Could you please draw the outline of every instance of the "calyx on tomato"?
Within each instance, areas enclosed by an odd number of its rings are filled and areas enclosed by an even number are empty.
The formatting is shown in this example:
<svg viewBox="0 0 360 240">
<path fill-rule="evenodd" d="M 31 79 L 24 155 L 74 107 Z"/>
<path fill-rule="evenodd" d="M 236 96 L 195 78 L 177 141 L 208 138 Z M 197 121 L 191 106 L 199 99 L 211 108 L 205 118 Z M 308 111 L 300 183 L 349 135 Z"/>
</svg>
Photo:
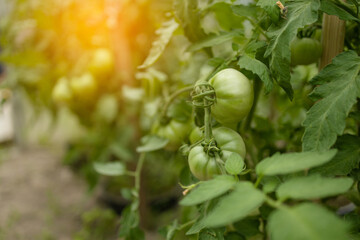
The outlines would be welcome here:
<svg viewBox="0 0 360 240">
<path fill-rule="evenodd" d="M 253 87 L 251 83 L 247 77 L 240 72 L 234 69 L 229 68 L 220 71 L 214 76 L 209 80 L 209 82 L 215 90 L 216 98 L 216 102 L 211 108 L 211 114 L 216 120 L 224 125 L 238 122 L 242 120 L 249 112 L 252 106 L 254 96 L 253 91 Z"/>
<path fill-rule="evenodd" d="M 205 147 L 199 145 L 191 149 L 188 158 L 189 167 L 193 175 L 200 180 L 207 180 L 212 178 L 213 176 L 221 173 L 220 169 L 218 166 L 218 158 L 224 162 L 229 158 L 232 153 L 237 153 L 244 158 L 246 153 L 246 150 L 244 142 L 241 136 L 235 131 L 229 128 L 224 127 L 220 127 L 213 130 L 213 134 L 216 145 L 220 150 L 214 154 L 207 151 Z"/>
<path fill-rule="evenodd" d="M 317 62 L 318 60 L 321 56 L 322 52 L 322 48 L 321 44 L 318 40 L 310 38 L 294 38 L 296 39 L 292 41 L 290 45 L 291 51 L 291 64 L 292 66 L 301 65 L 309 65 L 309 64 Z"/>
</svg>

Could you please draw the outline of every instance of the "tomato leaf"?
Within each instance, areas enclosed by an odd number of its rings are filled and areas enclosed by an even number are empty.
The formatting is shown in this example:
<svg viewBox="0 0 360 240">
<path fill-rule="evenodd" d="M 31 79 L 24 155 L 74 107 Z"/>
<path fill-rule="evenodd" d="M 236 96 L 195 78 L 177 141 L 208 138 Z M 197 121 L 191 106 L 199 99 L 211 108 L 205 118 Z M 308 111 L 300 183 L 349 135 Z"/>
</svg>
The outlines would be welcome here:
<svg viewBox="0 0 360 240">
<path fill-rule="evenodd" d="M 321 3 L 320 10 L 330 15 L 335 15 L 339 17 L 341 19 L 346 21 L 347 20 L 360 22 L 360 20 L 352 15 L 344 9 L 339 6 L 333 2 L 331 1 L 329 1 L 321 0 Z"/>
<path fill-rule="evenodd" d="M 327 66 L 316 76 L 311 80 L 311 84 L 318 85 L 311 94 L 310 97 L 316 101 L 322 99 L 313 105 L 307 113 L 307 116 L 304 122 L 305 130 L 303 137 L 303 151 L 320 151 L 329 149 L 335 143 L 337 136 L 342 134 L 346 125 L 345 120 L 355 102 L 357 97 L 360 97 L 360 76 L 358 76 L 360 69 L 360 59 L 354 51 L 349 51 L 340 54 L 334 58 L 332 63 Z"/>
<path fill-rule="evenodd" d="M 241 56 L 238 62 L 239 67 L 248 70 L 257 75 L 258 75 L 261 80 L 264 84 L 266 93 L 269 93 L 273 87 L 273 83 L 270 75 L 270 71 L 266 65 L 260 61 L 253 57 L 247 54 L 243 54 L 245 55 Z"/>
<path fill-rule="evenodd" d="M 120 176 L 126 173 L 126 168 L 124 164 L 120 162 L 95 162 L 93 165 L 94 168 L 97 173 L 108 176 Z"/>
<path fill-rule="evenodd" d="M 319 175 L 312 175 L 310 176 L 306 176 L 294 178 L 287 181 L 279 186 L 276 192 L 277 197 L 280 199 L 285 199 L 289 198 L 296 199 L 314 199 L 328 197 L 333 196 L 344 193 L 352 186 L 353 182 L 352 178 L 332 178 L 322 177 Z"/>
<path fill-rule="evenodd" d="M 134 230 L 138 229 L 139 221 L 139 215 L 138 211 L 134 211 L 134 203 L 132 203 L 132 204 L 126 207 L 122 212 L 121 218 L 120 223 L 121 221 L 121 226 L 119 230 L 118 236 L 121 237 L 126 237 L 131 235 Z"/>
<path fill-rule="evenodd" d="M 174 3 L 174 7 L 176 16 L 180 21 L 181 25 L 184 30 L 186 36 L 190 41 L 195 42 L 205 37 L 205 34 L 201 28 L 200 19 L 199 14 L 197 8 L 197 1 L 189 0 L 175 0 Z"/>
<path fill-rule="evenodd" d="M 265 198 L 264 194 L 253 186 L 250 182 L 240 182 L 235 185 L 234 191 L 227 195 L 221 198 L 216 206 L 203 220 L 204 225 L 208 227 L 220 227 L 242 219 L 257 208 L 264 202 Z M 234 207 L 234 203 L 236 203 L 236 207 Z"/>
<path fill-rule="evenodd" d="M 331 160 L 335 155 L 337 151 L 336 149 L 334 149 L 324 152 L 308 152 L 294 153 L 276 154 L 261 161 L 256 167 L 256 173 L 261 176 L 271 176 L 281 174 L 287 174 L 304 170 L 323 164 Z"/>
<path fill-rule="evenodd" d="M 226 42 L 226 41 L 231 40 L 235 37 L 243 36 L 243 32 L 238 30 L 235 30 L 231 32 L 223 32 L 218 35 L 211 35 L 205 38 L 200 41 L 194 43 L 188 47 L 187 51 L 196 51 L 206 47 L 209 47 Z"/>
<path fill-rule="evenodd" d="M 298 29 L 315 22 L 318 18 L 318 10 L 320 6 L 320 0 L 298 0 L 296 1 L 287 1 L 286 5 L 288 9 L 287 19 L 282 19 L 278 25 L 274 24 L 270 26 L 268 34 L 271 39 L 268 47 L 265 53 L 265 57 L 270 57 L 270 69 L 273 75 L 277 80 L 280 86 L 285 90 L 291 100 L 293 97 L 293 90 L 290 81 L 290 43 L 296 35 Z"/>
<path fill-rule="evenodd" d="M 219 176 L 211 180 L 203 182 L 200 183 L 199 186 L 192 190 L 190 192 L 184 199 L 180 201 L 180 204 L 185 206 L 196 205 L 206 201 L 210 200 L 223 194 L 228 191 L 233 187 L 236 182 L 233 177 L 224 175 L 223 176 Z"/>
<path fill-rule="evenodd" d="M 161 149 L 166 146 L 169 141 L 169 140 L 164 138 L 153 135 L 146 135 L 141 139 L 142 145 L 136 148 L 136 151 L 140 153 L 145 152 L 149 152 Z"/>
<path fill-rule="evenodd" d="M 335 147 L 339 150 L 335 157 L 329 162 L 319 167 L 312 169 L 310 173 L 318 172 L 325 176 L 331 176 L 342 175 L 344 176 L 350 173 L 353 169 L 357 167 L 360 161 L 360 137 L 355 136 L 351 135 L 344 135 L 339 137 Z"/>
<path fill-rule="evenodd" d="M 174 33 L 180 25 L 173 19 L 172 19 L 168 21 L 163 23 L 161 28 L 156 31 L 158 38 L 152 43 L 152 47 L 148 56 L 142 65 L 137 68 L 141 69 L 146 68 L 154 64 L 162 54 Z"/>
<path fill-rule="evenodd" d="M 317 205 L 310 203 L 304 203 L 292 208 L 280 208 L 270 215 L 268 226 L 267 226 L 269 235 L 271 239 L 280 240 L 299 240 L 303 239 L 322 240 L 340 240 L 349 239 L 347 235 L 348 225 L 343 221 L 338 218 L 332 213 L 326 209 Z"/>
<path fill-rule="evenodd" d="M 242 157 L 238 154 L 234 152 L 230 155 L 230 157 L 226 160 L 225 164 L 225 168 L 228 173 L 234 175 L 240 174 L 244 169 L 245 165 L 245 163 Z"/>
</svg>

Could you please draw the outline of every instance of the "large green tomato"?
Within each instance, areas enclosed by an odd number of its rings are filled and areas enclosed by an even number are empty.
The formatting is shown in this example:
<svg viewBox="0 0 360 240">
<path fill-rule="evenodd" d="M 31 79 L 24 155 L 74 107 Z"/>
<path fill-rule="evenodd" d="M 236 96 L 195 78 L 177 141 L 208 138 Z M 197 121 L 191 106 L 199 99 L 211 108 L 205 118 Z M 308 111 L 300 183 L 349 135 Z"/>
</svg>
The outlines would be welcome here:
<svg viewBox="0 0 360 240">
<path fill-rule="evenodd" d="M 229 68 L 220 71 L 213 77 L 208 81 L 213 87 L 215 91 L 216 95 L 216 102 L 211 108 L 211 113 L 216 120 L 221 123 L 225 125 L 238 122 L 244 118 L 249 112 L 252 106 L 254 97 L 252 84 L 250 82 L 242 73 L 234 69 Z"/>
<path fill-rule="evenodd" d="M 215 175 L 220 174 L 220 170 L 217 165 L 215 156 L 206 155 L 208 154 L 205 151 L 203 146 L 197 146 L 192 148 L 189 154 L 188 159 L 189 167 L 193 175 L 200 180 L 206 180 L 211 179 Z M 217 145 L 220 149 L 220 156 L 224 163 L 233 152 L 237 153 L 244 158 L 246 153 L 246 150 L 244 142 L 241 136 L 235 131 L 229 128 L 224 127 L 220 127 L 213 130 L 213 135 Z"/>
<path fill-rule="evenodd" d="M 187 123 L 177 121 L 173 119 L 168 124 L 163 126 L 159 124 L 155 124 L 155 126 L 153 129 L 154 133 L 161 137 L 168 139 L 170 139 L 168 143 L 165 147 L 166 150 L 175 151 L 185 142 L 191 130 L 191 123 L 189 122 L 185 122 Z"/>
<path fill-rule="evenodd" d="M 114 55 L 113 54 L 109 49 L 105 48 L 99 48 L 94 52 L 88 66 L 88 70 L 96 77 L 105 77 L 107 76 L 113 71 L 115 63 Z"/>
<path fill-rule="evenodd" d="M 320 57 L 321 57 L 322 51 L 321 43 L 318 40 L 310 38 L 301 38 L 303 39 L 296 38 L 296 39 L 292 41 L 290 46 L 291 48 L 291 64 L 292 66 L 301 65 L 309 65 L 309 64 L 317 62 Z"/>
</svg>

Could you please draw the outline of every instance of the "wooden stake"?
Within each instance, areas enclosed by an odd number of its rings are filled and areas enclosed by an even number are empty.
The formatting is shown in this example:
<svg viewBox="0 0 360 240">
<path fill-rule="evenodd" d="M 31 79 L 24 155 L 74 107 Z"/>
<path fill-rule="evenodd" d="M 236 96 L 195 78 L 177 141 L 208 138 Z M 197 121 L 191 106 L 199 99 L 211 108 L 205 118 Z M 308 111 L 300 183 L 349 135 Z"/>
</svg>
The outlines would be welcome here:
<svg viewBox="0 0 360 240">
<path fill-rule="evenodd" d="M 336 56 L 343 51 L 344 46 L 345 30 L 345 21 L 341 20 L 336 16 L 332 15 L 324 14 L 323 19 L 323 25 L 321 42 L 322 44 L 322 54 L 319 65 L 320 70 L 330 63 L 331 63 L 332 59 Z"/>
</svg>

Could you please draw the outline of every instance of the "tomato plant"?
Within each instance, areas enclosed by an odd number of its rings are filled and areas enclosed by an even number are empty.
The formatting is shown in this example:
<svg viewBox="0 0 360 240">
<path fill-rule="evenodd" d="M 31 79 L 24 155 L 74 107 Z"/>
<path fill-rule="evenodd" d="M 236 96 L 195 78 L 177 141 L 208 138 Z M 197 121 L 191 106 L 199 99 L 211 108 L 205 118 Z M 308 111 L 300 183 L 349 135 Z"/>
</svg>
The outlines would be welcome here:
<svg viewBox="0 0 360 240">
<path fill-rule="evenodd" d="M 148 51 L 148 47 L 142 47 L 147 38 L 140 35 L 125 40 L 119 37 L 146 26 L 147 18 L 129 26 L 121 25 L 121 34 L 115 34 L 113 49 L 105 44 L 91 45 L 89 39 L 82 47 L 72 48 L 73 40 L 65 46 L 71 50 L 67 58 L 56 63 L 56 74 L 51 75 L 42 65 L 63 53 L 31 55 L 36 61 L 19 64 L 17 68 L 26 72 L 22 78 L 11 77 L 31 91 L 46 96 L 51 92 L 54 102 L 67 104 L 81 119 L 95 121 L 97 141 L 89 137 L 90 147 L 86 151 L 96 163 L 91 169 L 118 180 L 124 176 L 129 179 L 125 188 L 115 184 L 115 188 L 129 203 L 122 212 L 119 238 L 138 240 L 146 239 L 145 233 L 159 227 L 163 239 L 268 239 L 277 240 L 300 239 L 339 240 L 357 238 L 360 233 L 358 226 L 359 219 L 360 110 L 359 1 L 315 0 L 244 0 L 240 1 L 180 0 L 150 1 L 132 1 L 141 6 L 163 6 L 168 14 L 154 14 L 153 18 L 166 16 L 154 25 L 159 26 L 148 54 L 140 66 L 128 66 L 144 58 L 136 56 L 128 61 L 122 61 L 122 56 L 132 55 L 125 49 Z M 109 19 L 109 35 L 122 20 L 129 19 L 132 11 L 123 7 L 118 19 Z M 73 51 L 85 46 L 89 48 L 82 58 L 74 57 Z M 16 40 L 24 43 L 34 41 L 32 33 Z M 68 39 L 85 39 L 85 33 Z M 132 137 L 120 138 L 128 129 Z M 130 122 L 135 126 L 132 133 L 128 127 Z M 5 55 L 7 61 L 12 62 L 11 54 Z M 122 62 L 128 68 L 118 70 Z M 137 11 L 131 18 L 141 18 Z M 89 178 L 99 177 L 93 171 Z M 85 111 L 93 112 L 90 119 Z M 123 51 L 113 54 L 114 48 Z M 42 79 L 34 76 L 53 76 Z M 28 24 L 33 31 L 36 24 Z M 135 76 L 130 81 L 124 76 Z M 36 39 L 45 38 L 41 33 Z M 65 36 L 66 31 L 59 31 Z"/>
</svg>

